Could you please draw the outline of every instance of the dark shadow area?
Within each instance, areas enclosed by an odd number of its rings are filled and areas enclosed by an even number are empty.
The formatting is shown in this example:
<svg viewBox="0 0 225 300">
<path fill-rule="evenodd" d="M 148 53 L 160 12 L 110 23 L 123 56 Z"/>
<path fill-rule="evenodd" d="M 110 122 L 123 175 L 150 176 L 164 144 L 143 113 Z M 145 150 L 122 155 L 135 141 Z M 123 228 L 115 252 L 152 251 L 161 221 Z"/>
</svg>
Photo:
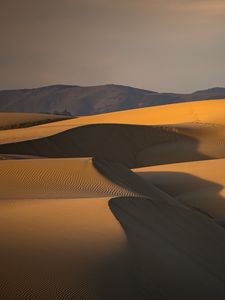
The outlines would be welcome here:
<svg viewBox="0 0 225 300">
<path fill-rule="evenodd" d="M 136 281 L 135 266 L 133 262 L 133 253 L 128 245 L 124 250 L 124 251 L 105 262 L 102 269 L 99 273 L 101 277 L 98 277 L 101 286 L 102 294 L 102 299 L 113 300 L 117 299 L 119 300 L 123 300 L 127 299 L 134 300 L 140 299 L 141 300 Z"/>
<path fill-rule="evenodd" d="M 224 188 L 224 186 L 214 182 L 203 179 L 202 178 L 185 173 L 179 172 L 157 172 L 144 172 L 136 173 L 147 183 L 152 184 L 178 201 L 192 208 L 201 212 L 209 217 L 213 218 L 217 221 L 222 225 L 225 221 L 225 199 L 220 193 Z"/>
<path fill-rule="evenodd" d="M 1 299 L 29 300 L 50 299 L 67 299 L 71 300 L 88 299 L 111 300 L 138 299 L 135 282 L 133 275 L 132 262 L 129 250 L 125 247 L 121 251 L 110 257 L 96 257 L 96 260 L 91 254 L 92 250 L 91 248 L 88 255 L 77 255 L 76 248 L 80 246 L 70 243 L 67 245 L 48 244 L 46 248 L 43 240 L 43 245 L 34 246 L 30 244 L 25 247 L 25 245 L 12 242 L 14 248 L 10 243 L 10 239 L 5 239 L 0 250 L 0 261 L 1 265 L 0 280 L 0 289 Z"/>
<path fill-rule="evenodd" d="M 56 158 L 63 157 L 96 157 L 103 160 L 120 163 L 130 168 L 140 167 L 141 166 L 162 164 L 188 161 L 209 159 L 209 156 L 199 153 L 198 148 L 198 140 L 175 132 L 170 128 L 158 126 L 127 125 L 113 124 L 93 124 L 91 125 L 83 126 L 68 130 L 58 134 L 44 138 L 21 142 L 0 145 L 0 153 L 5 154 L 10 154 L 31 155 Z M 148 155 L 138 155 L 146 149 L 148 149 Z"/>
<path fill-rule="evenodd" d="M 191 209 L 183 208 L 165 201 L 164 203 L 156 198 L 122 197 L 110 199 L 109 207 L 122 226 L 128 239 L 130 250 L 132 253 L 136 283 L 136 288 L 139 294 L 138 299 L 172 299 L 176 300 L 205 299 L 209 300 L 216 299 L 221 300 L 225 299 L 225 231 L 211 219 L 201 213 Z"/>
</svg>

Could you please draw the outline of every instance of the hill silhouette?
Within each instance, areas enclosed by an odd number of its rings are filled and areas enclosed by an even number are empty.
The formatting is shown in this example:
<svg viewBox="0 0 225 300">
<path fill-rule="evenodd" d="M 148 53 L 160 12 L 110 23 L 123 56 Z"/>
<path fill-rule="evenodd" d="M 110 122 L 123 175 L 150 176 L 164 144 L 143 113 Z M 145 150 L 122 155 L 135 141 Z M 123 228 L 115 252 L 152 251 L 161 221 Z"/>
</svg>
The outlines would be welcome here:
<svg viewBox="0 0 225 300">
<path fill-rule="evenodd" d="M 68 85 L 55 85 L 32 89 L 10 90 L 0 91 L 0 111 L 5 112 L 18 112 L 41 113 L 47 113 L 71 115 L 79 116 L 96 114 L 115 111 L 159 105 L 175 103 L 211 99 L 221 99 L 225 98 L 225 88 L 213 88 L 206 90 L 198 91 L 191 94 L 162 93 L 125 86 L 110 84 L 112 85 L 92 86 L 85 87 Z"/>
</svg>

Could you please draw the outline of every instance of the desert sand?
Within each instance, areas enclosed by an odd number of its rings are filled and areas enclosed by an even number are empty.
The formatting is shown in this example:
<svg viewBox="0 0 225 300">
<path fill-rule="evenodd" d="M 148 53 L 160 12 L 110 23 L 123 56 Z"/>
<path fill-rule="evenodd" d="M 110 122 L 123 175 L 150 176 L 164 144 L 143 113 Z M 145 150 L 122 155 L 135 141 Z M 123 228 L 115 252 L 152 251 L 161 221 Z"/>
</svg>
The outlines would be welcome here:
<svg viewBox="0 0 225 300">
<path fill-rule="evenodd" d="M 211 158 L 225 158 L 225 150 L 223 141 L 225 137 L 225 126 L 223 112 L 225 105 L 225 100 L 212 100 L 210 101 L 205 101 L 176 104 L 147 108 L 87 117 L 83 117 L 26 128 L 0 131 L 0 153 L 5 154 L 14 154 L 47 157 L 98 157 L 107 161 L 118 162 L 130 168 L 179 162 L 203 160 Z"/>
<path fill-rule="evenodd" d="M 224 226 L 225 224 L 225 159 L 219 159 L 215 160 L 209 160 L 193 162 L 189 162 L 172 164 L 139 168 L 132 170 L 144 179 L 167 193 L 180 202 L 182 202 L 191 207 L 199 210 L 208 215 L 221 221 L 224 220 Z"/>
<path fill-rule="evenodd" d="M 26 128 L 5 129 L 0 131 L 0 186 L 0 262 L 1 266 L 0 279 L 0 294 L 3 299 L 176 299 L 225 299 L 225 206 L 224 191 L 225 179 L 224 116 L 225 100 L 209 100 L 198 102 L 182 103 L 72 119 L 31 126 Z M 8 124 L 15 124 L 10 119 Z"/>
<path fill-rule="evenodd" d="M 29 128 L 24 128 L 10 131 L 0 132 L 0 144 L 24 141 L 34 139 L 38 139 L 54 135 L 67 130 L 81 126 L 93 124 L 119 124 L 142 125 L 160 125 L 192 123 L 199 124 L 199 123 L 215 125 L 225 125 L 223 110 L 225 109 L 225 100 L 208 100 L 206 101 L 200 101 L 166 105 L 136 109 L 111 113 L 102 114 L 84 117 L 75 118 L 55 123 L 49 123 Z"/>
<path fill-rule="evenodd" d="M 36 125 L 53 122 L 54 121 L 60 121 L 64 119 L 68 119 L 68 117 L 60 115 L 39 114 L 29 113 L 12 113 L 0 112 L 0 129 L 2 130 L 19 128 L 24 127 L 30 127 Z"/>
</svg>

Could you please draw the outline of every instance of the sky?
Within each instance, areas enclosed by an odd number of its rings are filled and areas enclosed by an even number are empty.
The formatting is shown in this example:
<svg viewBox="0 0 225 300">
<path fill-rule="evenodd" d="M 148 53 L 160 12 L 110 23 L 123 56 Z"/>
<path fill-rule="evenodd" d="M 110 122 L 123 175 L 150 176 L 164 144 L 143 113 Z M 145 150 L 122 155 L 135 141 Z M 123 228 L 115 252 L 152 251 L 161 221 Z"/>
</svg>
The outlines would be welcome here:
<svg viewBox="0 0 225 300">
<path fill-rule="evenodd" d="M 62 84 L 82 85 L 119 84 L 137 87 L 162 92 L 188 92 L 218 86 L 225 86 L 225 0 L 61 0 L 1 0 L 0 5 L 0 89 L 30 88 L 47 85 Z"/>
</svg>

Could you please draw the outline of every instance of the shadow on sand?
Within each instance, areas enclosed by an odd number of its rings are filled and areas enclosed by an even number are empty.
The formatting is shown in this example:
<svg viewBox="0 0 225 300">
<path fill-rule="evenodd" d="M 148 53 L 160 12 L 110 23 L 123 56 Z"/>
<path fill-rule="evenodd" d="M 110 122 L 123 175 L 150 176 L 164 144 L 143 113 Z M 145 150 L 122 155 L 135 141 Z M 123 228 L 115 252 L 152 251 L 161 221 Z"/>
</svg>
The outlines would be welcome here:
<svg viewBox="0 0 225 300">
<path fill-rule="evenodd" d="M 167 172 L 161 171 L 159 172 L 154 171 L 150 172 L 138 172 L 138 174 L 145 182 L 153 184 L 155 186 L 180 202 L 192 208 L 201 212 L 209 217 L 213 218 L 219 223 L 223 226 L 225 226 L 225 198 L 221 194 L 222 190 L 225 189 L 223 185 L 210 181 L 201 178 L 187 173 L 177 172 Z"/>
<path fill-rule="evenodd" d="M 158 201 L 157 197 L 120 197 L 111 199 L 109 203 L 109 207 L 122 226 L 128 239 L 129 250 L 132 254 L 131 262 L 135 279 L 136 289 L 139 294 L 138 299 L 206 299 L 210 300 L 215 298 L 221 300 L 225 299 L 225 232 L 224 228 L 218 225 L 200 205 L 194 209 L 186 206 L 182 207 L 170 202 L 171 197 L 169 195 L 167 199 Z M 178 189 L 183 189 L 179 185 L 179 179 L 184 183 L 183 190 L 187 192 L 191 190 L 206 189 L 211 189 L 211 200 L 213 203 L 213 194 L 215 200 L 214 205 L 219 205 L 224 211 L 225 205 L 221 203 L 225 201 L 218 195 L 223 186 L 189 175 L 177 173 L 167 173 L 153 172 L 153 176 L 170 176 L 177 181 Z M 205 203 L 203 198 L 199 203 Z M 169 183 L 167 192 L 169 192 Z"/>
<path fill-rule="evenodd" d="M 198 149 L 198 140 L 188 136 L 174 132 L 172 128 L 168 128 L 164 126 L 149 126 L 135 125 L 113 124 L 92 124 L 71 129 L 55 135 L 39 139 L 0 145 L 0 153 L 5 154 L 11 154 L 30 155 L 54 158 L 61 157 L 95 157 L 112 162 L 120 163 L 130 168 L 153 165 L 188 161 L 209 159 L 210 157 L 199 152 Z"/>
</svg>

